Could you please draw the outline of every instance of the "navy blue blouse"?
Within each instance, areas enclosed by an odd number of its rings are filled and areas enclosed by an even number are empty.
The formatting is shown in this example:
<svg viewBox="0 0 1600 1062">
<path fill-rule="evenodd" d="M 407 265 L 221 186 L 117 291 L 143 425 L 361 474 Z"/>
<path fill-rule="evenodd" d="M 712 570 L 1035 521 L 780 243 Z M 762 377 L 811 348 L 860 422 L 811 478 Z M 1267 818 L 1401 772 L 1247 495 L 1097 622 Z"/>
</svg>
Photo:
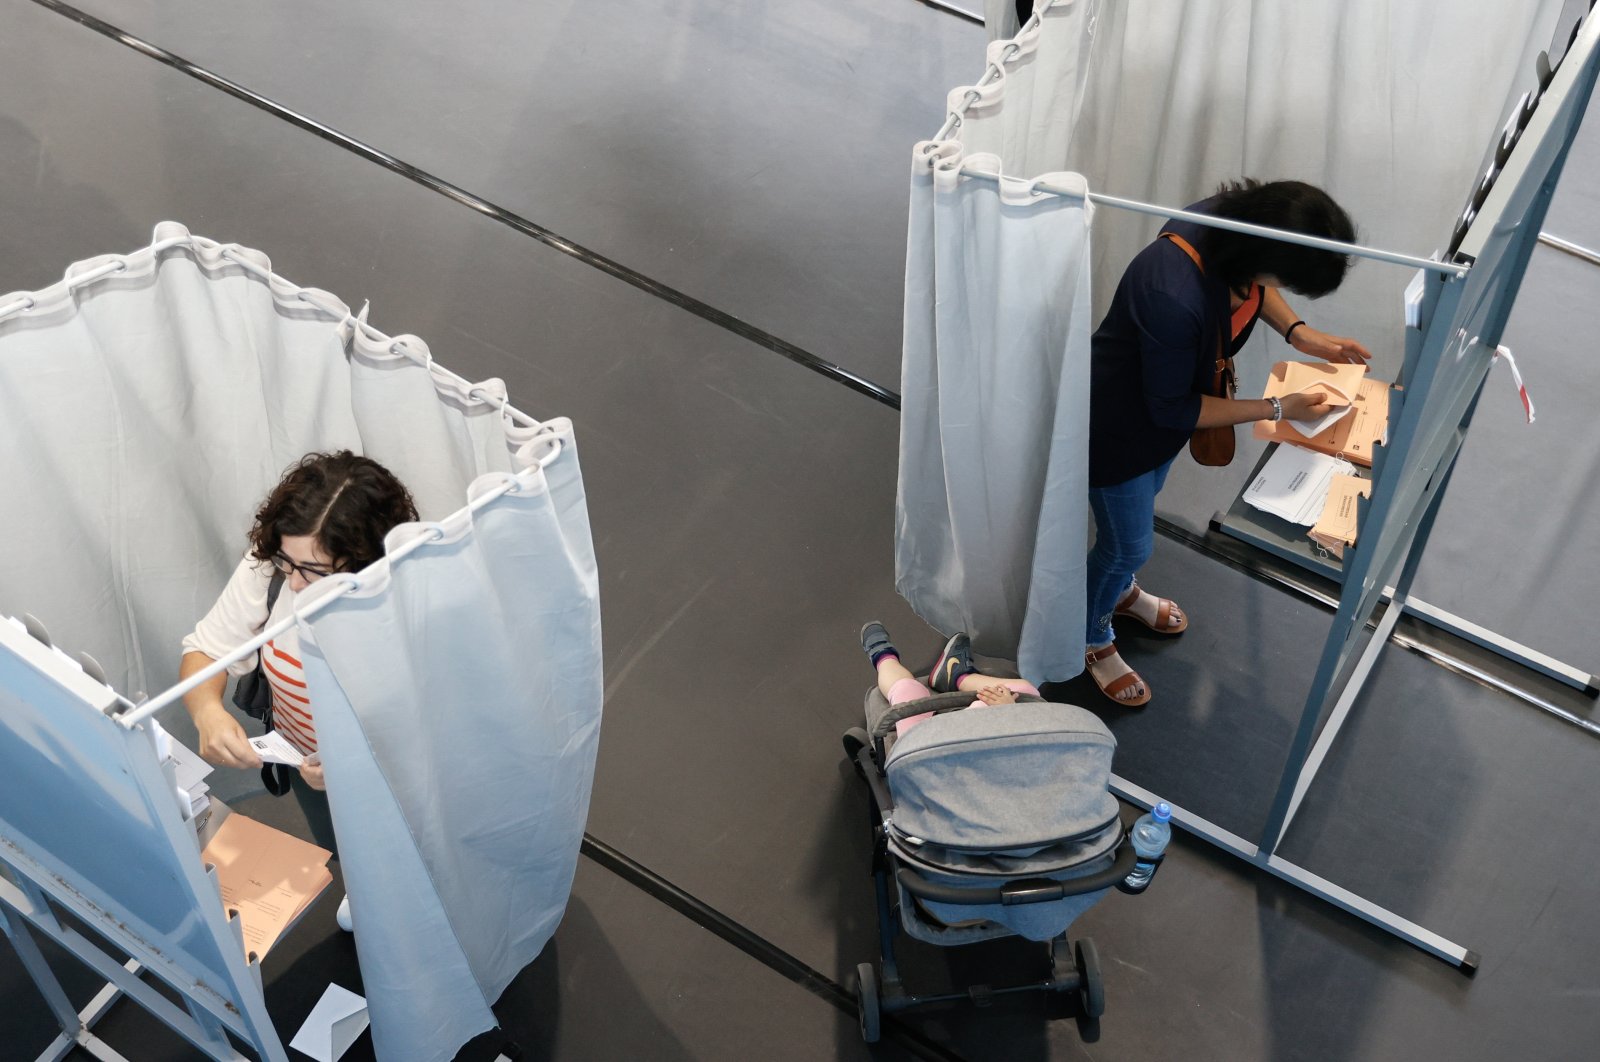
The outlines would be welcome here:
<svg viewBox="0 0 1600 1062">
<path fill-rule="evenodd" d="M 1218 338 L 1230 324 L 1230 295 L 1221 280 L 1203 275 L 1183 249 L 1168 239 L 1157 238 L 1137 255 L 1124 272 L 1107 315 L 1091 339 L 1091 409 L 1089 478 L 1091 487 L 1113 486 L 1155 469 L 1180 452 L 1195 429 L 1203 395 L 1211 389 Z M 1161 229 L 1179 235 L 1205 255 L 1207 227 L 1175 219 Z M 1228 346 L 1231 355 L 1250 337 L 1248 326 Z M 1211 199 L 1186 208 L 1191 212 L 1207 213 Z"/>
</svg>

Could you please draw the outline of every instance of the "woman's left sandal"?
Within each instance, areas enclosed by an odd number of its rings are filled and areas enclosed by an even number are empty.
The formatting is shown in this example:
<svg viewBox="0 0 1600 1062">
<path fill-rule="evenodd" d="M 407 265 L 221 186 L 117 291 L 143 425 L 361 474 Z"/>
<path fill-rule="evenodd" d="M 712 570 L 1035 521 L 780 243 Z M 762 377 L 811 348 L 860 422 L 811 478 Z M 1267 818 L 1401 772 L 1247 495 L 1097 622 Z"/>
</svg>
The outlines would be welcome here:
<svg viewBox="0 0 1600 1062">
<path fill-rule="evenodd" d="M 1189 624 L 1188 618 L 1171 599 L 1157 598 L 1156 621 L 1152 623 L 1130 609 L 1131 605 L 1146 594 L 1136 582 L 1131 587 L 1129 594 L 1117 603 L 1113 613 L 1114 617 L 1135 620 L 1155 633 L 1167 635 L 1177 635 L 1186 630 Z M 1178 614 L 1179 622 L 1177 626 L 1170 625 L 1174 612 Z"/>
</svg>

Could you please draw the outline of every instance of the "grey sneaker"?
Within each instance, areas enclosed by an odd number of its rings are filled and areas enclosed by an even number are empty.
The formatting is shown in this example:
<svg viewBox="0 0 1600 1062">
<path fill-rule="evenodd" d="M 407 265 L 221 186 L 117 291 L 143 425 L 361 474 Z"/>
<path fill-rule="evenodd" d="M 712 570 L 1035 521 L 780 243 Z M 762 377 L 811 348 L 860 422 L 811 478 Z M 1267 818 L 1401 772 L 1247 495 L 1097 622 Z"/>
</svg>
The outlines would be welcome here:
<svg viewBox="0 0 1600 1062">
<path fill-rule="evenodd" d="M 957 690 L 959 681 L 965 675 L 977 671 L 972 661 L 970 640 L 965 633 L 957 632 L 947 641 L 930 674 L 929 686 L 936 693 L 949 693 Z"/>
<path fill-rule="evenodd" d="M 878 621 L 869 621 L 860 629 L 860 639 L 862 647 L 874 667 L 881 656 L 888 654 L 898 657 L 898 652 L 893 644 L 885 627 Z"/>
</svg>

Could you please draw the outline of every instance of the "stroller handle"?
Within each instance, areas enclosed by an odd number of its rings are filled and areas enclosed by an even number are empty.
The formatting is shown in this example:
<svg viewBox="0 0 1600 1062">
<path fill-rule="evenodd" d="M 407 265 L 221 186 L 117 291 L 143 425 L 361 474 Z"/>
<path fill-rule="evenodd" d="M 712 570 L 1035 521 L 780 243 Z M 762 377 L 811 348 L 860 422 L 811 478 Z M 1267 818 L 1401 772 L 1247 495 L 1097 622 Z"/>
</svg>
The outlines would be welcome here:
<svg viewBox="0 0 1600 1062">
<path fill-rule="evenodd" d="M 950 886 L 930 881 L 915 871 L 904 867 L 897 870 L 897 879 L 911 895 L 923 900 L 954 905 L 1013 905 L 1050 902 L 1069 896 L 1095 892 L 1115 886 L 1132 871 L 1137 857 L 1131 842 L 1131 835 L 1124 831 L 1113 864 L 1106 869 L 1089 876 L 1064 880 L 1041 878 L 1018 879 L 997 887 L 976 889 Z"/>
</svg>

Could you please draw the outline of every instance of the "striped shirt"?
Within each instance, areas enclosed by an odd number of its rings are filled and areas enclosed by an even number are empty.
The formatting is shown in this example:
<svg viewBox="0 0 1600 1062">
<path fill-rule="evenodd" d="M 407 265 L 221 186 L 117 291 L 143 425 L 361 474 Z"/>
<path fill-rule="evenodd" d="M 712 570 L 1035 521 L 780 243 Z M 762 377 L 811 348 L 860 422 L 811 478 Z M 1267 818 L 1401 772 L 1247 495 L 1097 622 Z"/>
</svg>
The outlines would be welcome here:
<svg viewBox="0 0 1600 1062">
<path fill-rule="evenodd" d="M 267 616 L 266 598 L 273 567 L 245 555 L 211 609 L 183 641 L 183 652 L 198 652 L 218 660 L 260 632 L 265 625 L 291 616 L 296 596 L 285 583 L 271 612 Z M 305 755 L 316 751 L 317 743 L 304 672 L 301 664 L 298 631 L 293 627 L 267 643 L 258 654 L 228 666 L 228 673 L 237 678 L 255 669 L 258 658 L 263 665 L 272 695 L 274 726 Z"/>
</svg>

